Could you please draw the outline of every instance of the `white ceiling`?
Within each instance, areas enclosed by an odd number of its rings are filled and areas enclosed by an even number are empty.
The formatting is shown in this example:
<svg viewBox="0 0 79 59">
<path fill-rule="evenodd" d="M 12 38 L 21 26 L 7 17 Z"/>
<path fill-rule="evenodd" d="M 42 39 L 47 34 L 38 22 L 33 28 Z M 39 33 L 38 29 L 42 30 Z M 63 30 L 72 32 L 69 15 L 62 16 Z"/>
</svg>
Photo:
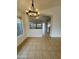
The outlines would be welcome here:
<svg viewBox="0 0 79 59">
<path fill-rule="evenodd" d="M 35 4 L 35 6 L 39 11 L 43 10 L 54 7 L 54 6 L 59 5 L 61 4 L 61 0 L 34 0 Z M 20 13 L 18 12 L 23 13 L 24 13 L 26 9 L 27 11 L 31 5 L 31 0 L 17 0 L 17 12 Z"/>
</svg>

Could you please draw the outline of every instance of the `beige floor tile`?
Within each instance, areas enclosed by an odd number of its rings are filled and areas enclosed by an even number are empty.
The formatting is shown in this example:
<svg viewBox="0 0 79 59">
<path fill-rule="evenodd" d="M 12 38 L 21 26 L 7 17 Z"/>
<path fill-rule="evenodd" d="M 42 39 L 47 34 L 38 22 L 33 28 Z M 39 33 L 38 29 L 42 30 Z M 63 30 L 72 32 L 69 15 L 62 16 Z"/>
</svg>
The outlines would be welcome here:
<svg viewBox="0 0 79 59">
<path fill-rule="evenodd" d="M 31 38 L 27 39 L 25 44 L 24 45 L 18 53 L 17 55 L 17 59 L 61 59 L 61 38 L 52 38 L 48 37 L 45 37 L 41 38 Z"/>
</svg>

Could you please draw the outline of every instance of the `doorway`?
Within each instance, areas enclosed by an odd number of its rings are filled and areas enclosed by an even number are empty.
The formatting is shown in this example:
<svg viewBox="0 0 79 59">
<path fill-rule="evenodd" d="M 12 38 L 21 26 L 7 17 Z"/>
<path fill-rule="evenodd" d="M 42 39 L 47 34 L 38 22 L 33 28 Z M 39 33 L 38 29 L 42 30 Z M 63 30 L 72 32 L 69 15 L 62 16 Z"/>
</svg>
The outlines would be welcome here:
<svg viewBox="0 0 79 59">
<path fill-rule="evenodd" d="M 39 18 L 38 19 L 33 17 L 31 18 L 29 18 L 29 31 L 28 36 L 31 37 L 42 37 L 47 35 L 50 36 L 50 32 L 51 24 L 51 17 L 47 16 L 39 16 Z"/>
</svg>

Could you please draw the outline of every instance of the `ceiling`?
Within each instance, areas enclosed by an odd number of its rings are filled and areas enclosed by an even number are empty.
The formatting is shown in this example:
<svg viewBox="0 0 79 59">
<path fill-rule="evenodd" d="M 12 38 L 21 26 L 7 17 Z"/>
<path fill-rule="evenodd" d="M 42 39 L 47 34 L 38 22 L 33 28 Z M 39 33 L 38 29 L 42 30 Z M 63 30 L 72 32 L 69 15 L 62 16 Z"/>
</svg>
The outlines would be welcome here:
<svg viewBox="0 0 79 59">
<path fill-rule="evenodd" d="M 35 17 L 30 18 L 32 17 L 29 17 L 29 21 L 35 23 L 37 23 L 48 22 L 51 20 L 51 17 L 49 16 L 40 15 L 37 20 Z"/>
<path fill-rule="evenodd" d="M 44 10 L 50 8 L 55 7 L 53 6 L 60 5 L 61 4 L 61 0 L 34 0 L 35 7 L 39 10 L 38 11 Z M 17 13 L 25 13 L 26 9 L 27 11 L 31 5 L 31 0 L 17 0 Z"/>
</svg>

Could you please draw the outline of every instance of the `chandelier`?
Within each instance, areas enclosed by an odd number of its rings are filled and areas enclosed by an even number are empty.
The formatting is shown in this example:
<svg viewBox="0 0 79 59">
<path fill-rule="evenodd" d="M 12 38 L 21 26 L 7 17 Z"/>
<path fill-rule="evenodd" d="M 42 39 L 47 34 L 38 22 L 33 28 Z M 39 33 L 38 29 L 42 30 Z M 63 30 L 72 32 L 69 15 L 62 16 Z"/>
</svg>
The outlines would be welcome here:
<svg viewBox="0 0 79 59">
<path fill-rule="evenodd" d="M 26 11 L 26 14 L 31 17 L 35 17 L 39 16 L 39 13 L 37 9 L 35 9 L 34 2 L 34 0 L 32 0 L 31 9 L 30 7 L 28 11 Z"/>
</svg>

